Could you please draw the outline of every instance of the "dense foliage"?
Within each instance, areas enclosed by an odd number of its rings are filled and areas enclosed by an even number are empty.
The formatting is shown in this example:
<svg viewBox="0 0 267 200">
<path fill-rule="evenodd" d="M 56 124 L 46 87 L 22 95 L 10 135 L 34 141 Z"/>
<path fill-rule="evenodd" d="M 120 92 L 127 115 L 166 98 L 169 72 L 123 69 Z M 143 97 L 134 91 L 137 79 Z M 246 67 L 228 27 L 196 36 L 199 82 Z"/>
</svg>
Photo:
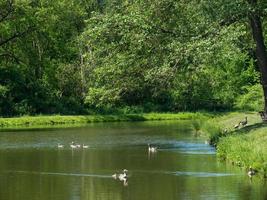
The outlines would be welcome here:
<svg viewBox="0 0 267 200">
<path fill-rule="evenodd" d="M 260 74 L 257 66 L 254 45 L 248 21 L 247 14 L 251 8 L 249 2 L 244 0 L 225 1 L 195 0 L 185 1 L 163 0 L 154 1 L 74 0 L 0 0 L 0 115 L 5 116 L 46 113 L 79 114 L 89 112 L 112 112 L 117 111 L 128 112 L 214 110 L 223 110 L 236 108 L 254 110 L 262 109 L 262 91 L 260 87 Z M 262 16 L 266 16 L 267 6 L 265 1 L 258 1 L 257 8 Z M 262 31 L 267 36 L 267 28 Z"/>
</svg>

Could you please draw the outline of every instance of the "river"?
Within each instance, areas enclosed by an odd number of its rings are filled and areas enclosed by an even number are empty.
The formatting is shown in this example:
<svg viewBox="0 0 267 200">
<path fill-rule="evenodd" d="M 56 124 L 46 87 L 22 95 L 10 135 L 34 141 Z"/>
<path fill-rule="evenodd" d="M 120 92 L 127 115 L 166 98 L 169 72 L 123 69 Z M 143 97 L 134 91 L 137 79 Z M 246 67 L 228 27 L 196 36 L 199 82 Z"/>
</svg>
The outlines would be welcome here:
<svg viewBox="0 0 267 200">
<path fill-rule="evenodd" d="M 215 153 L 215 149 L 204 142 L 204 138 L 195 136 L 190 121 L 153 121 L 151 122 L 137 122 L 103 123 L 89 124 L 83 127 L 69 128 L 55 128 L 24 130 L 9 130 L 0 132 L 0 199 L 7 200 L 169 200 L 190 199 L 202 200 L 226 199 L 249 199 L 262 200 L 267 199 L 267 183 L 257 177 L 248 178 L 245 171 L 224 162 L 219 162 Z M 111 174 L 120 173 L 124 169 L 128 169 L 128 179 L 123 181 L 113 178 Z M 73 141 L 76 144 L 88 145 L 88 148 L 71 148 L 69 144 Z M 158 147 L 157 152 L 153 153 L 148 152 L 147 143 Z M 58 143 L 63 144 L 64 148 L 58 148 Z"/>
</svg>

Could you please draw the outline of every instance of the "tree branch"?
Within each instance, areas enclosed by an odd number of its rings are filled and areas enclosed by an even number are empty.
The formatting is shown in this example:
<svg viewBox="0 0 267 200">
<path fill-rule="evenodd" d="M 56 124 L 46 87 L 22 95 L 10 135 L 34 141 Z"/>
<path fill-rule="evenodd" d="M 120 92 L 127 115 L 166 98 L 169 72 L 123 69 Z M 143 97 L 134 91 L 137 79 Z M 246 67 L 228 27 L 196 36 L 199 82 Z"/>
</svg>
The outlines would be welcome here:
<svg viewBox="0 0 267 200">
<path fill-rule="evenodd" d="M 17 33 L 16 33 L 10 37 L 4 40 L 0 40 L 0 46 L 1 46 L 19 37 L 21 37 L 30 32 L 33 31 L 33 27 L 31 26 L 27 28 L 27 30 Z"/>
<path fill-rule="evenodd" d="M 224 19 L 218 22 L 219 27 L 221 27 L 230 26 L 230 25 L 242 20 L 243 19 L 247 19 L 247 13 L 243 12 L 232 16 L 226 19 Z M 214 36 L 218 35 L 219 32 L 218 29 L 209 29 L 213 26 L 211 24 L 211 26 L 207 28 L 205 32 L 202 33 L 197 35 L 187 34 L 186 37 L 187 38 L 202 39 L 210 36 L 210 35 Z M 171 35 L 175 37 L 179 37 L 182 36 L 174 31 L 165 29 L 161 27 L 156 27 L 152 25 L 157 32 L 159 32 L 160 30 L 161 33 Z"/>
</svg>

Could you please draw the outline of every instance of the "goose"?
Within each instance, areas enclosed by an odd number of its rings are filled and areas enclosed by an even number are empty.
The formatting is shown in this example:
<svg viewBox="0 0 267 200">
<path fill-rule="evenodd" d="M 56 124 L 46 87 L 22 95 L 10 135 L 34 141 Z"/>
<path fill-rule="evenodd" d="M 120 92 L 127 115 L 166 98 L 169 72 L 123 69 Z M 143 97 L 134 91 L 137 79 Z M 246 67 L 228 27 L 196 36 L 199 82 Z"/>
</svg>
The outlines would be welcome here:
<svg viewBox="0 0 267 200">
<path fill-rule="evenodd" d="M 86 149 L 90 146 L 86 145 L 83 144 L 82 148 Z"/>
<path fill-rule="evenodd" d="M 246 126 L 248 121 L 247 120 L 247 115 L 244 120 L 240 121 L 239 125 L 240 123 L 242 126 Z"/>
<path fill-rule="evenodd" d="M 73 141 L 72 141 L 70 145 L 70 146 L 72 149 L 77 148 L 77 144 L 76 146 Z"/>
<path fill-rule="evenodd" d="M 58 143 L 58 148 L 63 148 L 65 146 L 63 145 Z"/>
<path fill-rule="evenodd" d="M 239 128 L 240 123 L 236 124 L 234 126 L 235 129 Z"/>
<path fill-rule="evenodd" d="M 152 153 L 158 152 L 157 151 L 157 147 L 152 147 L 149 143 L 148 145 L 148 151 Z"/>
<path fill-rule="evenodd" d="M 116 173 L 111 176 L 115 179 L 119 179 L 121 181 L 126 181 L 128 177 L 127 174 L 128 170 L 124 169 L 123 172 L 124 173 L 117 173 L 119 174 Z"/>
<path fill-rule="evenodd" d="M 261 111 L 259 113 L 262 119 L 262 120 L 266 120 L 265 112 Z"/>
<path fill-rule="evenodd" d="M 248 173 L 247 173 L 249 177 L 251 177 L 256 174 L 256 172 L 250 165 L 249 169 Z"/>
</svg>

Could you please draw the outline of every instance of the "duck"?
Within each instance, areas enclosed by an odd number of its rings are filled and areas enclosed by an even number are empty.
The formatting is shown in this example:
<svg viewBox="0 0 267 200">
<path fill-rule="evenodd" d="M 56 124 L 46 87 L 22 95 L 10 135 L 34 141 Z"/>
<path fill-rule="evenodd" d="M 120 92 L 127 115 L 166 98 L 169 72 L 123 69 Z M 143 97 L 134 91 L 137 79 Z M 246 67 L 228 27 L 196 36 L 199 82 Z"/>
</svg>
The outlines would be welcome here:
<svg viewBox="0 0 267 200">
<path fill-rule="evenodd" d="M 82 148 L 86 149 L 90 146 L 86 145 L 83 144 Z"/>
<path fill-rule="evenodd" d="M 57 147 L 60 148 L 64 148 L 64 145 L 63 145 L 59 143 L 58 143 Z"/>
<path fill-rule="evenodd" d="M 157 151 L 157 147 L 154 147 L 149 144 L 148 145 L 148 151 L 152 153 L 158 152 Z"/>
<path fill-rule="evenodd" d="M 255 175 L 256 173 L 256 172 L 250 165 L 249 169 L 248 173 L 247 173 L 249 177 L 251 177 Z"/>
<path fill-rule="evenodd" d="M 128 171 L 129 170 L 125 169 L 121 171 L 124 173 L 116 173 L 111 176 L 115 179 L 119 179 L 121 181 L 126 181 L 128 177 L 127 173 Z"/>
</svg>

